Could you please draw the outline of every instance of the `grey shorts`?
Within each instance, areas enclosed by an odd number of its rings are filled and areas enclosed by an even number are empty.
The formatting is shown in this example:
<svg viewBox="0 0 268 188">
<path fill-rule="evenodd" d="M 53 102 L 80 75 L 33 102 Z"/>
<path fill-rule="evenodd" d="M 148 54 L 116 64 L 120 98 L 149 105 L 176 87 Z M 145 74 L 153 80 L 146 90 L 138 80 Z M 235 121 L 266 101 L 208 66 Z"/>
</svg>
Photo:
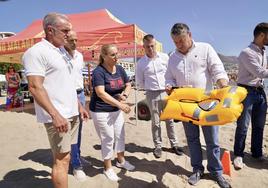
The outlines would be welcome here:
<svg viewBox="0 0 268 188">
<path fill-rule="evenodd" d="M 68 131 L 63 133 L 59 133 L 55 128 L 53 124 L 54 123 L 46 123 L 44 124 L 47 131 L 47 133 L 50 145 L 53 153 L 65 153 L 70 152 L 71 148 L 71 144 L 75 144 L 77 143 L 78 135 L 79 120 L 78 116 L 74 116 L 74 117 L 68 119 Z"/>
</svg>

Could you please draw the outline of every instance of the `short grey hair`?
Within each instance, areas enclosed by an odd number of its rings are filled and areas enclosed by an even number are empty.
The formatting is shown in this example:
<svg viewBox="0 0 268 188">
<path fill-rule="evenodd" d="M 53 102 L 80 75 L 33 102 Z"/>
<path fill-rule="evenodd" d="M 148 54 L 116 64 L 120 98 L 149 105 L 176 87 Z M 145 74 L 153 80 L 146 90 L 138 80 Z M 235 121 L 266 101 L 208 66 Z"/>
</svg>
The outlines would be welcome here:
<svg viewBox="0 0 268 188">
<path fill-rule="evenodd" d="M 188 26 L 189 25 L 187 25 L 183 23 L 176 23 L 176 25 L 175 23 L 171 29 L 171 34 L 174 35 L 179 35 L 184 34 L 190 32 L 190 30 Z"/>
<path fill-rule="evenodd" d="M 60 21 L 61 19 L 69 21 L 68 17 L 66 15 L 54 12 L 50 13 L 49 13 L 44 17 L 43 22 L 43 29 L 46 30 L 49 25 L 54 26 L 55 26 L 59 23 L 59 19 Z"/>
</svg>

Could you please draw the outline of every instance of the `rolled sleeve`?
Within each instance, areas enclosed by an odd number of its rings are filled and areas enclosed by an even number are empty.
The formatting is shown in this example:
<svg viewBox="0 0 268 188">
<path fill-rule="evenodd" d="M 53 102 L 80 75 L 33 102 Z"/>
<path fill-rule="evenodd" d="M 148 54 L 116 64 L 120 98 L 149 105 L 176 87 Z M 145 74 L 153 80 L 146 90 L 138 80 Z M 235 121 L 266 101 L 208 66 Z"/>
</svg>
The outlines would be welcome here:
<svg viewBox="0 0 268 188">
<path fill-rule="evenodd" d="M 173 69 L 171 58 L 170 60 L 169 58 L 167 69 L 165 75 L 165 85 L 168 86 L 176 86 L 176 77 L 174 77 L 172 73 L 172 69 L 176 70 L 175 66 Z"/>
<path fill-rule="evenodd" d="M 225 70 L 222 62 L 216 52 L 213 48 L 213 47 L 209 45 L 208 52 L 208 63 L 209 67 L 208 67 L 210 72 L 212 76 L 213 81 L 214 83 L 218 81 L 216 80 L 223 79 L 227 79 L 225 80 L 229 81 L 227 74 Z"/>
</svg>

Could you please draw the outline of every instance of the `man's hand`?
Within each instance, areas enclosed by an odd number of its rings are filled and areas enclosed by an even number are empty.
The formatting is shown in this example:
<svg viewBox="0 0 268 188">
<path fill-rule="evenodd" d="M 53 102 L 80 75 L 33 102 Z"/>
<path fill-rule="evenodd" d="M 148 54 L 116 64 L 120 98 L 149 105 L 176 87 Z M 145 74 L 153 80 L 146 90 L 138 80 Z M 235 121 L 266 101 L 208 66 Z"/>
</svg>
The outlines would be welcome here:
<svg viewBox="0 0 268 188">
<path fill-rule="evenodd" d="M 68 130 L 68 123 L 67 119 L 66 119 L 59 114 L 57 114 L 52 118 L 52 122 L 56 129 L 59 133 L 67 132 Z"/>
<path fill-rule="evenodd" d="M 225 79 L 218 79 L 216 83 L 217 83 L 218 87 L 221 88 L 228 87 L 228 81 Z"/>
<path fill-rule="evenodd" d="M 87 121 L 87 120 L 89 117 L 89 115 L 85 108 L 81 106 L 80 108 L 79 106 L 79 113 L 81 117 L 81 118 L 83 121 Z"/>
<path fill-rule="evenodd" d="M 174 88 L 170 85 L 167 85 L 165 88 L 166 93 L 169 95 L 170 95 L 173 89 Z"/>
</svg>

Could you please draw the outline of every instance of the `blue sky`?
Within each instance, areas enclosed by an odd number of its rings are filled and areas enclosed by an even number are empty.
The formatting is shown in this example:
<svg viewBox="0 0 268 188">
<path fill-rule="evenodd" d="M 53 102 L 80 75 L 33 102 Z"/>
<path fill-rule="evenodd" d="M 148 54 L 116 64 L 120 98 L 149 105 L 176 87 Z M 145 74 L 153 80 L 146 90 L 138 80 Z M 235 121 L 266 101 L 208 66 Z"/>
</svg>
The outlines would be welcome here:
<svg viewBox="0 0 268 188">
<path fill-rule="evenodd" d="M 135 23 L 146 32 L 154 34 L 157 39 L 163 43 L 164 52 L 168 52 L 174 49 L 174 45 L 170 37 L 170 29 L 174 23 L 179 22 L 187 23 L 190 27 L 194 40 L 210 43 L 220 53 L 227 55 L 238 55 L 240 51 L 252 41 L 253 36 L 252 32 L 256 24 L 260 22 L 268 22 L 268 0 L 201 0 L 124 0 L 11 0 L 0 2 L 0 12 L 1 18 L 0 31 L 11 31 L 16 33 L 21 31 L 33 21 L 37 19 L 41 19 L 49 12 L 58 12 L 68 14 L 88 11 L 106 8 L 113 14 L 125 23 L 130 24 Z"/>
</svg>

